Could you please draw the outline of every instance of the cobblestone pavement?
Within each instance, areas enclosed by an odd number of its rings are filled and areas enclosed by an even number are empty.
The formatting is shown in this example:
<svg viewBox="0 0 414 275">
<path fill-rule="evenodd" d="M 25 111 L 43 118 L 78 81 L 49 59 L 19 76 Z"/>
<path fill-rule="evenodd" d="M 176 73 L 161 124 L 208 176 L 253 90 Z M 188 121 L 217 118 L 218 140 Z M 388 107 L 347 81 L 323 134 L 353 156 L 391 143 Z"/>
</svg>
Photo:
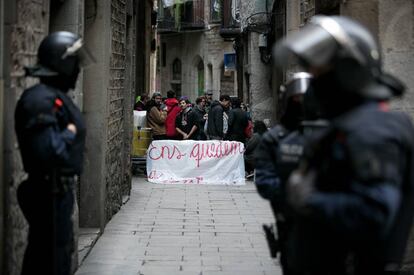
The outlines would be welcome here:
<svg viewBox="0 0 414 275">
<path fill-rule="evenodd" d="M 261 227 L 263 223 L 269 223 L 274 220 L 268 203 L 259 197 L 252 182 L 247 182 L 246 186 L 200 185 L 161 185 L 148 183 L 144 178 L 134 178 L 130 199 L 107 225 L 104 232 L 78 270 L 77 275 L 95 274 L 104 275 L 127 275 L 131 274 L 158 275 L 171 274 L 212 275 L 244 275 L 268 274 L 277 275 L 282 274 L 277 261 L 270 258 L 266 241 Z"/>
</svg>

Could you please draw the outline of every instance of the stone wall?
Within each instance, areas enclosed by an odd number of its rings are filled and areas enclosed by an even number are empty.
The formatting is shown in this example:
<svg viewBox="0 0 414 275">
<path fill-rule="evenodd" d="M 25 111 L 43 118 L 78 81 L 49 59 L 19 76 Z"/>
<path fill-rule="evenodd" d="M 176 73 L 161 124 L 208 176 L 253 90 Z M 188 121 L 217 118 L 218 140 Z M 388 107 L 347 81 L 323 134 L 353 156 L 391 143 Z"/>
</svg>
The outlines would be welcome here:
<svg viewBox="0 0 414 275">
<path fill-rule="evenodd" d="M 5 2 L 5 36 L 4 40 L 5 44 L 4 54 L 5 70 L 5 108 L 4 112 L 5 130 L 5 146 L 6 150 L 4 163 L 5 181 L 5 185 L 7 189 L 5 206 L 6 246 L 5 250 L 6 254 L 4 274 L 13 275 L 20 274 L 20 268 L 26 243 L 27 229 L 27 225 L 18 205 L 16 197 L 16 189 L 25 176 L 22 169 L 20 157 L 14 132 L 13 118 L 15 105 L 23 90 L 33 84 L 35 80 L 25 78 L 23 67 L 35 63 L 37 48 L 41 40 L 48 32 L 49 0 L 11 0 Z"/>
<path fill-rule="evenodd" d="M 258 47 L 259 33 L 250 32 L 249 35 L 249 53 L 247 66 L 250 77 L 250 106 L 253 120 L 265 120 L 274 121 L 276 114 L 276 109 L 274 105 L 274 98 L 271 85 L 271 66 L 264 64 L 261 60 L 260 53 Z"/>
<path fill-rule="evenodd" d="M 131 186 L 130 155 L 130 149 L 132 137 L 132 114 L 133 100 L 132 90 L 136 87 L 135 62 L 136 53 L 135 38 L 135 23 L 137 23 L 131 0 L 123 0 L 101 1 L 87 0 L 85 7 L 86 20 L 85 25 L 85 41 L 88 46 L 93 49 L 97 61 L 84 72 L 84 98 L 85 120 L 89 131 L 86 143 L 85 171 L 82 177 L 80 195 L 80 227 L 97 227 L 103 230 L 107 222 L 122 207 L 122 196 L 129 194 Z"/>
<path fill-rule="evenodd" d="M 393 103 L 394 108 L 406 112 L 414 119 L 414 80 L 413 78 L 414 70 L 414 1 L 400 0 L 387 1 L 381 1 L 378 8 L 379 36 L 381 43 L 383 61 L 385 70 L 399 77 L 406 84 L 407 90 L 405 96 L 401 99 Z"/>
<path fill-rule="evenodd" d="M 382 55 L 384 66 L 384 70 L 391 73 L 401 79 L 405 83 L 407 90 L 403 97 L 392 101 L 392 109 L 404 112 L 414 118 L 414 80 L 412 76 L 414 73 L 414 5 L 412 0 L 372 0 L 368 1 L 358 0 L 351 0 L 341 6 L 341 14 L 353 17 L 369 28 L 380 42 Z M 414 274 L 414 233 L 412 233 L 408 245 L 404 268 L 408 274 Z"/>
<path fill-rule="evenodd" d="M 240 1 L 240 5 L 241 25 L 242 30 L 244 30 L 247 26 L 247 19 L 249 16 L 255 12 L 255 6 L 256 8 L 255 1 Z"/>
<path fill-rule="evenodd" d="M 264 1 L 241 1 L 241 26 L 246 38 L 244 47 L 243 48 L 248 50 L 247 54 L 244 59 L 244 73 L 249 75 L 248 87 L 245 88 L 249 91 L 250 106 L 253 120 L 264 120 L 275 121 L 277 108 L 274 104 L 276 95 L 272 89 L 272 68 L 270 64 L 266 64 L 262 62 L 259 47 L 259 34 L 260 29 L 249 29 L 249 22 L 256 22 L 262 24 L 266 22 L 266 17 L 264 13 L 266 9 Z M 263 13 L 253 17 L 251 15 L 259 12 Z M 270 0 L 268 4 L 271 12 Z"/>
<path fill-rule="evenodd" d="M 108 129 L 106 159 L 106 201 L 105 205 L 107 221 L 120 209 L 122 202 L 122 192 L 121 188 L 123 183 L 123 176 L 125 167 L 124 163 L 125 161 L 122 153 L 124 148 L 124 140 L 123 136 L 125 133 L 124 129 L 125 117 L 127 115 L 124 106 L 124 101 L 130 99 L 125 92 L 126 62 L 126 4 L 125 0 L 112 0 L 111 5 L 111 47 L 112 51 L 110 57 L 110 75 L 108 91 L 108 105 L 109 110 L 108 117 Z"/>
<path fill-rule="evenodd" d="M 4 94 L 0 102 L 4 104 L 0 109 L 2 121 L 4 152 L 1 156 L 2 170 L 0 201 L 4 207 L 1 212 L 4 217 L 4 225 L 0 224 L 4 233 L 4 247 L 0 250 L 0 254 L 4 259 L 4 263 L 0 262 L 0 274 L 19 275 L 25 247 L 28 227 L 17 203 L 16 192 L 18 185 L 25 179 L 14 131 L 14 111 L 16 103 L 23 90 L 36 83 L 37 79 L 24 77 L 23 66 L 36 64 L 37 47 L 50 30 L 68 30 L 82 34 L 85 26 L 89 26 L 83 35 L 86 43 L 98 60 L 91 68 L 86 70 L 82 81 L 82 76 L 75 94 L 76 103 L 80 105 L 85 104 L 84 114 L 88 132 L 85 156 L 85 172 L 81 178 L 81 223 L 87 226 L 103 228 L 105 224 L 122 205 L 122 196 L 129 194 L 131 186 L 130 153 L 132 134 L 132 115 L 133 99 L 132 92 L 135 86 L 135 21 L 132 0 L 114 0 L 108 3 L 84 0 L 57 2 L 53 14 L 50 14 L 50 0 L 4 0 L 4 17 L 0 23 L 5 25 L 1 34 L 4 41 L 1 51 L 4 80 Z M 127 5 L 129 8 L 129 29 L 127 35 Z M 87 14 L 83 13 L 86 6 Z M 84 95 L 83 88 L 87 91 Z"/>
<path fill-rule="evenodd" d="M 124 170 L 123 181 L 121 189 L 122 194 L 125 195 L 129 194 L 131 189 L 132 176 L 131 167 L 131 160 L 130 153 L 132 149 L 132 136 L 133 114 L 133 108 L 135 101 L 135 74 L 136 62 L 135 60 L 136 56 L 135 51 L 136 53 L 136 18 L 134 17 L 133 2 L 132 0 L 127 0 L 127 10 L 126 33 L 126 59 L 125 92 L 124 107 L 125 111 L 124 122 L 124 139 L 123 150 Z"/>
<path fill-rule="evenodd" d="M 96 81 L 96 74 L 86 73 L 86 119 L 89 141 L 100 135 L 104 145 L 99 147 L 99 139 L 87 143 L 85 167 L 89 167 L 91 162 L 101 169 L 85 169 L 88 173 L 103 174 L 103 176 L 94 178 L 84 174 L 82 178 L 88 179 L 87 184 L 81 179 L 83 201 L 88 200 L 89 196 L 97 200 L 92 203 L 83 205 L 82 211 L 86 217 L 81 221 L 88 226 L 102 227 L 122 205 L 122 195 L 129 194 L 131 181 L 130 164 L 130 154 L 132 122 L 132 96 L 131 92 L 134 87 L 134 31 L 130 30 L 129 46 L 131 51 L 128 66 L 126 58 L 126 0 L 113 0 L 109 9 L 104 5 L 94 5 L 92 0 L 87 2 L 88 12 L 85 16 L 88 20 L 87 25 L 94 25 L 103 23 L 101 37 L 105 37 L 107 43 L 101 43 L 104 39 L 98 41 L 95 34 L 88 33 L 87 43 L 92 42 L 89 46 L 98 61 L 95 70 L 100 71 L 99 76 L 106 75 L 110 77 L 101 77 Z M 4 120 L 4 155 L 1 156 L 4 164 L 1 186 L 4 191 L 4 213 L 5 218 L 4 231 L 4 268 L 0 273 L 9 275 L 20 274 L 21 263 L 26 244 L 27 231 L 28 227 L 16 201 L 16 191 L 19 184 L 26 176 L 23 170 L 15 136 L 13 123 L 15 104 L 24 89 L 34 84 L 38 80 L 31 78 L 25 78 L 23 67 L 36 63 L 36 54 L 39 43 L 48 33 L 50 24 L 57 29 L 63 28 L 83 32 L 83 0 L 71 3 L 80 9 L 68 9 L 67 20 L 62 21 L 60 16 L 58 21 L 49 20 L 50 0 L 5 0 L 4 5 L 4 46 L 1 53 L 4 60 L 4 109 L 0 109 Z M 98 11 L 105 12 L 109 21 L 99 21 L 96 16 Z M 76 100 L 82 106 L 82 83 L 80 82 Z M 92 120 L 89 116 L 91 110 L 101 110 Z M 128 86 L 125 82 L 127 66 L 129 74 Z M 102 125 L 99 120 L 94 120 L 98 116 L 104 121 Z M 108 54 L 100 49 L 110 49 Z M 131 19 L 131 27 L 136 22 Z"/>
</svg>

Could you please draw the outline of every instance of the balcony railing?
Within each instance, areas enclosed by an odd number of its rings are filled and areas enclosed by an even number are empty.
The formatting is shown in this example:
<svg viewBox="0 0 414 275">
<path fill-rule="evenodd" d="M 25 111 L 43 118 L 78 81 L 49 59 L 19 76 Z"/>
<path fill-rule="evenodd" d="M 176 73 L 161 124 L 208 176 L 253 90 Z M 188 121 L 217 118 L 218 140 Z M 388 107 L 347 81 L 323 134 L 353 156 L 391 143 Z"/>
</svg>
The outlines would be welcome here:
<svg viewBox="0 0 414 275">
<path fill-rule="evenodd" d="M 160 0 L 158 16 L 157 21 L 157 29 L 159 33 L 180 32 L 191 30 L 203 29 L 205 28 L 204 11 L 204 0 Z"/>
</svg>

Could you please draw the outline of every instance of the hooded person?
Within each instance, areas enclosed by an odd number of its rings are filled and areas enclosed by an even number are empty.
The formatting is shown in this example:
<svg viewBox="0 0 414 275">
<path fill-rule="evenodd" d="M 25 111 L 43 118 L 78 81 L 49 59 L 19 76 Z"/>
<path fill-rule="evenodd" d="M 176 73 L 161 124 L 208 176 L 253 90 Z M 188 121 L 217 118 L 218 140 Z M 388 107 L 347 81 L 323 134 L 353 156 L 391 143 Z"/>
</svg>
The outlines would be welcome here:
<svg viewBox="0 0 414 275">
<path fill-rule="evenodd" d="M 178 139 L 177 134 L 175 122 L 177 115 L 180 113 L 181 109 L 178 101 L 176 98 L 175 92 L 171 90 L 170 90 L 168 91 L 167 92 L 167 98 L 164 102 L 167 108 L 167 115 L 165 123 L 166 133 L 167 139 Z"/>
</svg>

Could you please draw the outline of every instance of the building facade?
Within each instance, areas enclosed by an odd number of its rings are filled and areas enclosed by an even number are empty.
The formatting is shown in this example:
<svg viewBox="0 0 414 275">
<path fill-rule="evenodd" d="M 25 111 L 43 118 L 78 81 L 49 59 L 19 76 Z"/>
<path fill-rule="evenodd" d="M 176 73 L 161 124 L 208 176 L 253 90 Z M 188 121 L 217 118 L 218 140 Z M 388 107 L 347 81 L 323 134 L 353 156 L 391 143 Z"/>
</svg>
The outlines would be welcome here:
<svg viewBox="0 0 414 275">
<path fill-rule="evenodd" d="M 237 74 L 234 67 L 225 62 L 225 56 L 232 57 L 235 53 L 233 41 L 226 41 L 220 35 L 223 1 L 214 0 L 170 1 L 158 1 L 158 20 L 157 29 L 160 43 L 159 48 L 158 71 L 160 86 L 160 92 L 165 95 L 168 90 L 173 89 L 178 96 L 186 96 L 192 101 L 207 91 L 213 91 L 213 98 L 218 99 L 221 94 L 237 95 Z"/>
<path fill-rule="evenodd" d="M 254 120 L 264 120 L 269 126 L 275 123 L 277 119 L 277 94 L 274 93 L 274 87 L 280 86 L 283 82 L 283 78 L 274 73 L 272 69 L 272 61 L 271 52 L 272 46 L 276 40 L 274 19 L 275 15 L 274 7 L 276 3 L 272 1 L 260 0 L 253 1 L 239 0 L 223 0 L 223 21 L 220 32 L 221 36 L 226 39 L 234 41 L 234 46 L 236 52 L 237 90 L 238 97 L 249 105 L 252 116 Z M 279 17 L 279 22 L 278 29 L 284 24 L 285 16 L 281 21 Z M 279 8 L 281 12 L 285 12 L 286 8 Z M 285 33 L 283 32 L 278 35 L 280 39 Z"/>
<path fill-rule="evenodd" d="M 135 95 L 142 93 L 149 84 L 147 76 L 149 71 L 150 49 L 146 38 L 151 27 L 151 16 L 153 1 L 115 0 L 106 1 L 84 0 L 0 0 L 0 132 L 0 223 L 0 274 L 19 275 L 25 247 L 28 227 L 17 203 L 16 194 L 17 187 L 27 177 L 23 170 L 14 130 L 14 110 L 16 102 L 24 89 L 36 83 L 37 79 L 24 77 L 24 66 L 36 64 L 37 47 L 43 38 L 52 31 L 65 30 L 79 34 L 96 59 L 96 63 L 84 69 L 79 78 L 76 90 L 71 94 L 83 113 L 87 127 L 87 139 L 85 155 L 84 172 L 77 185 L 77 210 L 74 216 L 76 227 L 98 228 L 102 230 L 111 217 L 120 209 L 124 197 L 129 195 L 131 184 L 130 156 L 132 137 L 132 111 Z"/>
</svg>

